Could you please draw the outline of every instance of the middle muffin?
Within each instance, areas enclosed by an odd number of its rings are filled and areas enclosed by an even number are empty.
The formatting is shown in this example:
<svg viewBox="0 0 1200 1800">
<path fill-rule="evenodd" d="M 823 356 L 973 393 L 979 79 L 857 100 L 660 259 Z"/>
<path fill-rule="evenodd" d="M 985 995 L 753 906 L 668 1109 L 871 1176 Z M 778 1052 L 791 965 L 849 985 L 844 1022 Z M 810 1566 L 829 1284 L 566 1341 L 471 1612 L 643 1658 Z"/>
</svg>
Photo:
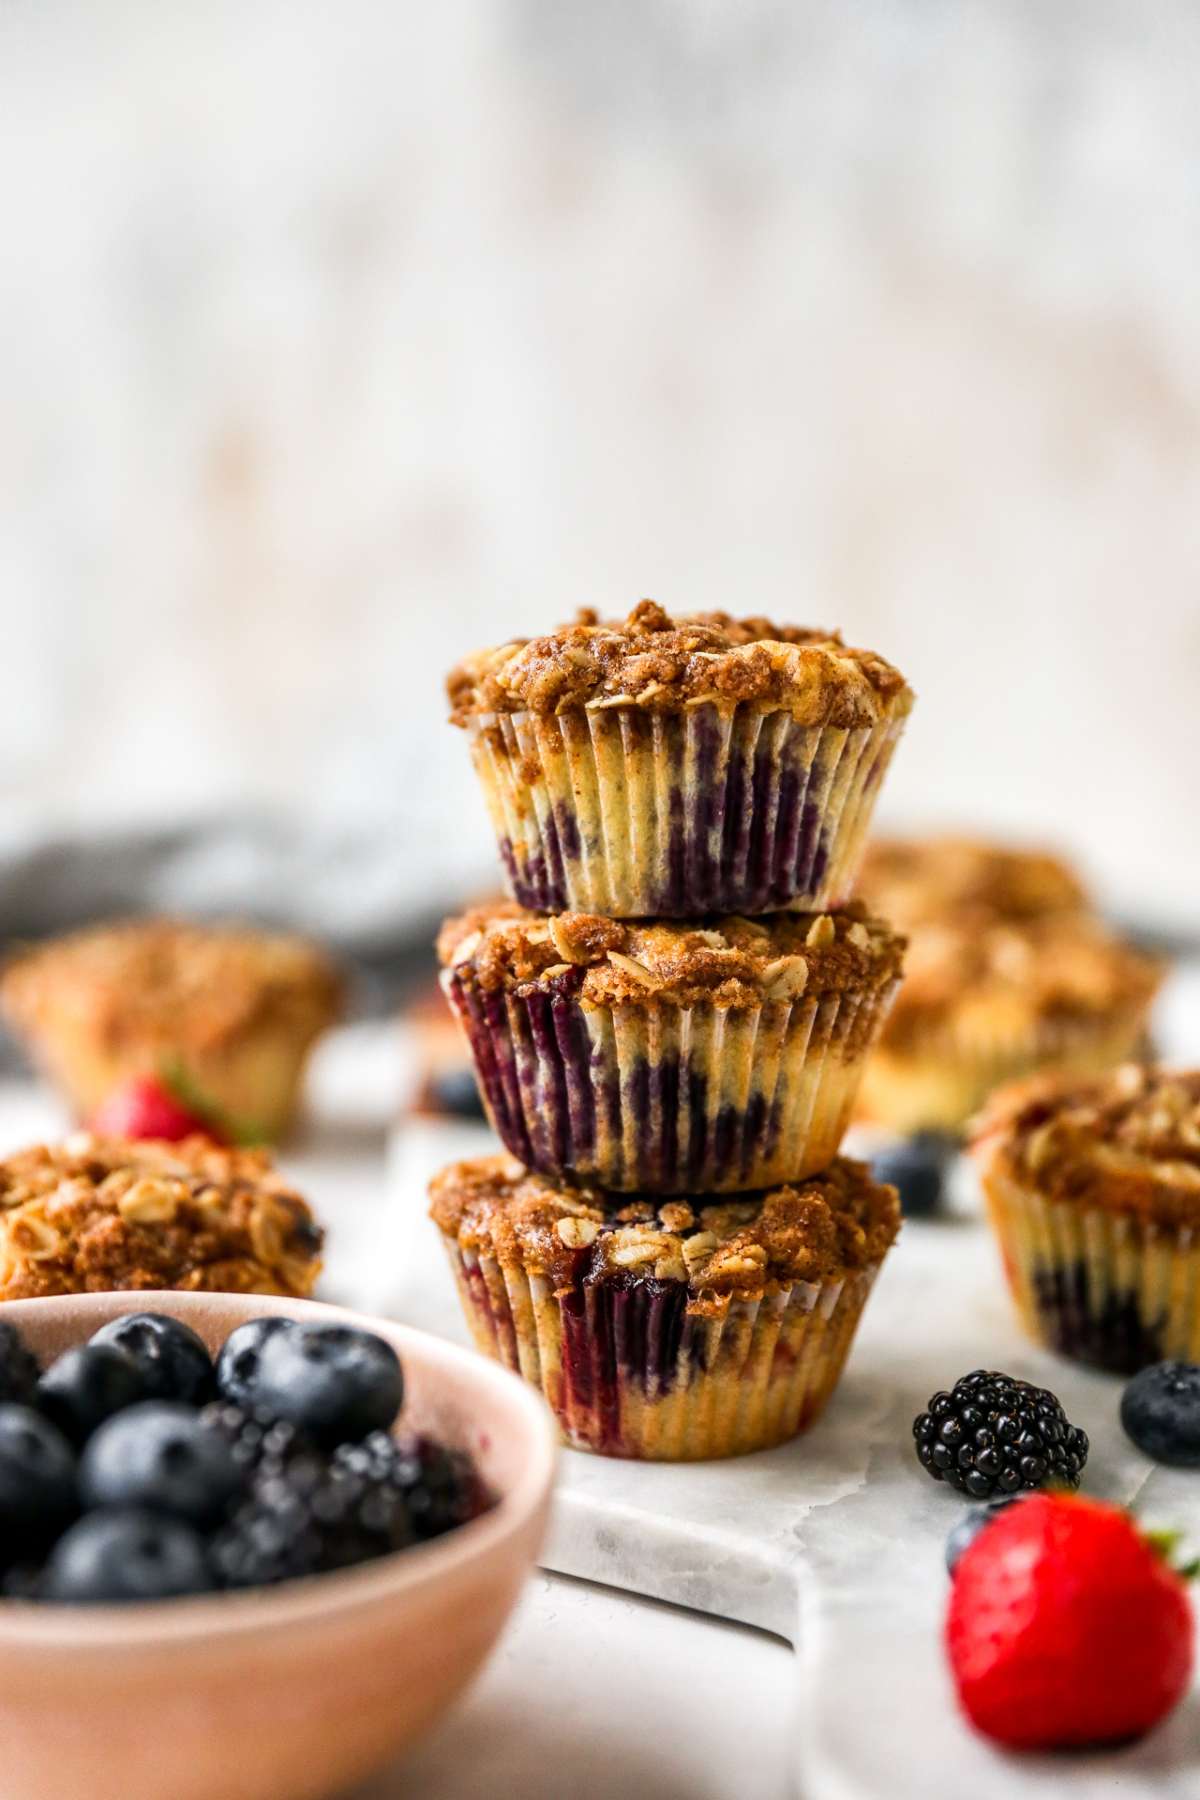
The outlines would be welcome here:
<svg viewBox="0 0 1200 1800">
<path fill-rule="evenodd" d="M 492 1124 L 511 1154 L 544 1174 L 624 1191 L 651 1193 L 728 1192 L 794 1182 L 827 1167 L 846 1128 L 864 1064 L 898 984 L 905 940 L 857 904 L 835 913 L 718 918 L 700 923 L 619 921 L 575 912 L 546 917 L 500 902 L 446 921 L 437 944 L 445 993 L 463 1025 Z"/>
</svg>

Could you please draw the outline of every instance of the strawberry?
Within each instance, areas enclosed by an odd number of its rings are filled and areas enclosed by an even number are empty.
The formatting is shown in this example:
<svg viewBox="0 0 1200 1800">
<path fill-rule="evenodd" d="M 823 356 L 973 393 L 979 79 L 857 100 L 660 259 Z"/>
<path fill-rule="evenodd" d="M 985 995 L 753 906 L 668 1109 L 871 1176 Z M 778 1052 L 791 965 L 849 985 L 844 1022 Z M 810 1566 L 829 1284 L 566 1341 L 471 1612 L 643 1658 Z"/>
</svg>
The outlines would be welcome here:
<svg viewBox="0 0 1200 1800">
<path fill-rule="evenodd" d="M 1193 1617 L 1184 1582 L 1121 1508 L 1076 1496 L 1038 1493 L 1003 1511 L 979 1533 L 957 1563 L 944 1636 L 962 1707 L 977 1730 L 1005 1745 L 1026 1749 L 1097 1745 L 1132 1739 L 1146 1733 L 1172 1710 L 1188 1687 L 1193 1659 Z"/>
<path fill-rule="evenodd" d="M 160 1076 L 150 1074 L 133 1077 L 106 1097 L 90 1120 L 90 1128 L 96 1135 L 134 1139 L 153 1139 L 177 1141 L 198 1133 L 218 1138 L 212 1120 L 187 1107 Z"/>
</svg>

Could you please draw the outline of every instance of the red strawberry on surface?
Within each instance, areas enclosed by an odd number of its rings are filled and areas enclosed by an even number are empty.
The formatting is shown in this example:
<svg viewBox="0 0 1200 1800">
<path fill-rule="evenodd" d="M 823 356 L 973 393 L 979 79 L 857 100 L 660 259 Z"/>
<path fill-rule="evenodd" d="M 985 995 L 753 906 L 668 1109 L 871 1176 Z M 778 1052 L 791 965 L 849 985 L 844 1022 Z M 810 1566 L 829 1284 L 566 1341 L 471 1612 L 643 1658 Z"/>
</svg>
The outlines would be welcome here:
<svg viewBox="0 0 1200 1800">
<path fill-rule="evenodd" d="M 133 1077 L 106 1097 L 90 1120 L 90 1128 L 96 1135 L 134 1139 L 154 1139 L 178 1141 L 199 1132 L 217 1138 L 211 1120 L 188 1108 L 158 1075 L 148 1074 Z"/>
<path fill-rule="evenodd" d="M 1074 1496 L 1037 1493 L 1004 1510 L 980 1532 L 957 1563 L 946 1621 L 946 1645 L 962 1708 L 979 1731 L 1007 1746 L 1031 1749 L 1092 1746 L 1132 1739 L 1147 1732 L 1170 1712 L 1188 1687 L 1193 1661 L 1193 1615 L 1185 1584 L 1121 1508 Z"/>
</svg>

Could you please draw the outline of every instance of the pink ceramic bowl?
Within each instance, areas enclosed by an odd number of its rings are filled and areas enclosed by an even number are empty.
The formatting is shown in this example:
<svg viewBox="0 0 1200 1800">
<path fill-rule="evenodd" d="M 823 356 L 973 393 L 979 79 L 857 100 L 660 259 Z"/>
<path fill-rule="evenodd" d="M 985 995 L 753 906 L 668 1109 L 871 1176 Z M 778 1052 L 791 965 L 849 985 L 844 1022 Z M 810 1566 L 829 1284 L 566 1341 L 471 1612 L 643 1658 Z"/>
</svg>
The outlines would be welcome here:
<svg viewBox="0 0 1200 1800">
<path fill-rule="evenodd" d="M 354 1569 L 270 1589 L 118 1607 L 74 1607 L 0 1601 L 0 1794 L 21 1800 L 305 1800 L 331 1793 L 385 1763 L 452 1703 L 486 1658 L 511 1610 L 543 1535 L 555 1465 L 556 1435 L 550 1414 L 533 1388 L 483 1358 L 409 1328 L 317 1303 L 246 1296 L 159 1292 L 104 1294 L 10 1302 L 1 1309 L 43 1363 L 125 1311 L 154 1310 L 179 1316 L 216 1349 L 237 1323 L 269 1313 L 366 1325 L 392 1342 L 407 1375 L 404 1420 L 474 1454 L 499 1503 L 488 1515 L 436 1541 Z"/>
</svg>

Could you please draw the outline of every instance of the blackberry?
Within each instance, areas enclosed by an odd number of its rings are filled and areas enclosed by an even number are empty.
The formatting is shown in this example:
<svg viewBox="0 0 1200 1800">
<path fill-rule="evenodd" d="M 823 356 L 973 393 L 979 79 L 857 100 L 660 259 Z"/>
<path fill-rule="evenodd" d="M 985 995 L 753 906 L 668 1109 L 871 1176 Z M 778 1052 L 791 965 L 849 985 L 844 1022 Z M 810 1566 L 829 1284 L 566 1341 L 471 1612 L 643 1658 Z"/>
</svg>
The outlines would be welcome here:
<svg viewBox="0 0 1200 1800">
<path fill-rule="evenodd" d="M 383 1433 L 375 1433 L 360 1446 L 347 1446 L 340 1454 L 351 1460 L 358 1449 L 390 1463 L 392 1482 L 404 1493 L 415 1536 L 422 1540 L 433 1538 L 470 1521 L 488 1508 L 488 1496 L 472 1462 L 465 1453 L 446 1448 L 427 1436 L 412 1431 L 392 1438 Z"/>
<path fill-rule="evenodd" d="M 218 1584 L 229 1587 L 266 1585 L 352 1566 L 439 1535 L 469 1521 L 485 1508 L 489 1500 L 469 1458 L 412 1432 L 396 1439 L 382 1430 L 325 1454 L 299 1436 L 271 1451 L 262 1451 L 249 1496 L 213 1540 L 210 1557 Z M 247 1455 L 253 1456 L 258 1446 L 253 1422 L 244 1418 L 237 1436 Z M 238 1429 L 230 1417 L 213 1424 L 221 1430 Z M 267 1425 L 262 1443 L 281 1428 Z"/>
<path fill-rule="evenodd" d="M 228 1525 L 217 1533 L 210 1548 L 210 1561 L 218 1584 L 227 1587 L 270 1585 L 291 1579 L 349 1567 L 405 1547 L 415 1540 L 403 1494 L 369 1468 L 345 1466 L 337 1452 L 330 1456 L 311 1450 L 298 1450 L 286 1462 L 264 1461 L 246 1500 L 236 1508 Z"/>
<path fill-rule="evenodd" d="M 1086 1433 L 1070 1424 L 1057 1398 L 1050 1392 L 1000 1372 L 976 1370 L 958 1380 L 950 1392 L 938 1391 L 912 1425 L 917 1456 L 930 1475 L 979 1501 L 1046 1487 L 1077 1488 L 1089 1449 Z"/>
<path fill-rule="evenodd" d="M 287 1420 L 273 1420 L 230 1402 L 214 1402 L 204 1408 L 200 1414 L 202 1424 L 224 1440 L 232 1452 L 235 1462 L 247 1477 L 253 1477 L 267 1464 L 279 1469 L 301 1451 L 311 1451 L 313 1447 L 298 1426 Z"/>
</svg>

